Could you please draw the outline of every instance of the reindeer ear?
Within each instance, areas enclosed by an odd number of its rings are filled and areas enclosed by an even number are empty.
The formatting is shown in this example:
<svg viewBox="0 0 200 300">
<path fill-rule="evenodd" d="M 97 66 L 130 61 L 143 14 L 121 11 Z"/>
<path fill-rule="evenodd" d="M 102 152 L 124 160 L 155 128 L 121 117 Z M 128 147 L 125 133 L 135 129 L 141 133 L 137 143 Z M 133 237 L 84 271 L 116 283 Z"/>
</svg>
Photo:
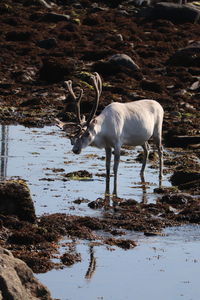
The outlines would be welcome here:
<svg viewBox="0 0 200 300">
<path fill-rule="evenodd" d="M 92 123 L 94 126 L 97 122 L 96 118 L 94 118 L 91 123 Z"/>
</svg>

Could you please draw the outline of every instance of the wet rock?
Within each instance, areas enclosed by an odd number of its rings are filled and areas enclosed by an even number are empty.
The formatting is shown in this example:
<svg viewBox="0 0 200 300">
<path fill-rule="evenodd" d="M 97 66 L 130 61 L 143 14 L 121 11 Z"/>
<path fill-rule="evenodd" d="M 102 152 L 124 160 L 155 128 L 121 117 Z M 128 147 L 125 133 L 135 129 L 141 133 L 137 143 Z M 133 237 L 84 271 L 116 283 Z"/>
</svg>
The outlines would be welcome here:
<svg viewBox="0 0 200 300">
<path fill-rule="evenodd" d="M 124 201 L 119 204 L 120 207 L 134 207 L 135 208 L 137 206 L 138 202 L 136 200 L 132 199 L 128 199 Z"/>
<path fill-rule="evenodd" d="M 39 41 L 37 44 L 40 48 L 43 48 L 48 50 L 49 49 L 55 48 L 57 45 L 57 40 L 54 38 L 49 38 L 51 39 L 47 39 Z"/>
<path fill-rule="evenodd" d="M 99 3 L 94 2 L 96 3 L 92 3 L 91 5 L 92 7 L 91 12 L 94 13 L 100 12 L 103 11 L 108 11 L 108 8 L 106 7 L 101 7 L 97 4 Z"/>
<path fill-rule="evenodd" d="M 170 205 L 175 208 L 180 207 L 182 208 L 190 203 L 194 202 L 193 197 L 188 194 L 184 193 L 176 193 L 174 194 L 168 194 L 163 196 L 159 201 L 162 203 L 166 203 Z"/>
<path fill-rule="evenodd" d="M 197 81 L 196 81 L 190 86 L 190 90 L 193 91 L 195 91 L 200 92 L 200 80 Z"/>
<path fill-rule="evenodd" d="M 52 168 L 47 168 L 47 170 L 52 170 L 53 173 L 58 173 L 66 171 L 64 170 L 66 169 L 60 168 L 54 168 L 50 169 Z"/>
<path fill-rule="evenodd" d="M 0 182 L 0 210 L 1 214 L 8 215 L 17 215 L 20 220 L 24 220 L 30 222 L 34 222 L 36 219 L 35 211 L 33 201 L 30 194 L 30 191 L 25 181 L 21 180 L 9 180 L 11 181 L 6 181 Z"/>
<path fill-rule="evenodd" d="M 194 42 L 184 48 L 180 49 L 172 55 L 168 61 L 168 64 L 171 65 L 178 66 L 193 67 L 200 67 L 200 42 Z"/>
<path fill-rule="evenodd" d="M 41 0 L 25 0 L 23 4 L 28 7 L 31 6 L 39 6 L 43 7 L 42 6 L 46 8 L 50 9 L 52 8 L 51 4 L 48 4 L 49 1 Z"/>
<path fill-rule="evenodd" d="M 197 9 L 187 5 L 175 4 L 177 3 L 158 2 L 160 3 L 156 3 L 153 7 L 146 7 L 140 10 L 138 16 L 153 20 L 160 19 L 165 19 L 171 21 L 175 23 L 184 23 L 186 22 L 199 23 L 200 19 L 200 10 Z"/>
<path fill-rule="evenodd" d="M 99 209 L 104 207 L 105 205 L 105 199 L 101 198 L 97 198 L 96 200 L 92 201 L 88 204 L 88 208 L 89 207 L 92 209 Z"/>
<path fill-rule="evenodd" d="M 105 242 L 105 243 L 111 246 L 117 246 L 124 249 L 131 249 L 137 246 L 136 242 L 131 240 L 125 239 L 121 239 L 109 238 L 103 241 Z"/>
<path fill-rule="evenodd" d="M 114 55 L 103 61 L 103 60 L 98 62 L 93 65 L 93 70 L 102 74 L 109 75 L 115 74 L 119 72 L 136 72 L 140 69 L 138 65 L 133 61 L 131 57 L 125 54 L 116 54 Z"/>
<path fill-rule="evenodd" d="M 135 63 L 131 57 L 125 54 L 116 54 L 112 56 L 108 59 L 108 63 L 119 66 L 123 68 L 124 67 L 129 69 L 133 71 L 138 70 L 139 70 L 139 66 Z"/>
<path fill-rule="evenodd" d="M 170 180 L 173 185 L 175 185 L 179 186 L 190 182 L 192 183 L 194 181 L 200 180 L 200 173 L 196 171 L 175 171 L 173 175 L 171 176 Z"/>
<path fill-rule="evenodd" d="M 193 199 L 195 200 L 181 210 L 177 215 L 176 217 L 178 221 L 194 223 L 200 223 L 200 198 L 198 197 Z"/>
<path fill-rule="evenodd" d="M 20 300 L 25 299 L 34 300 L 38 299 L 45 300 L 49 300 L 53 299 L 50 294 L 47 288 L 43 285 L 34 277 L 31 269 L 22 261 L 16 258 L 14 258 L 10 251 L 0 248 L 0 289 L 1 293 L 0 295 L 0 299 L 13 299 Z"/>
<path fill-rule="evenodd" d="M 148 236 L 165 236 L 167 235 L 161 232 L 150 232 L 148 231 L 143 233 L 145 234 L 143 235 Z"/>
<path fill-rule="evenodd" d="M 90 201 L 88 199 L 80 198 L 77 199 L 72 202 L 79 205 L 83 203 L 87 203 Z"/>
<path fill-rule="evenodd" d="M 64 175 L 65 177 L 73 179 L 86 178 L 92 178 L 92 174 L 85 170 L 78 170 L 80 171 L 76 171 L 68 173 Z"/>
<path fill-rule="evenodd" d="M 81 257 L 80 253 L 69 253 L 67 252 L 63 254 L 60 259 L 61 259 L 62 263 L 67 266 L 70 266 L 74 264 L 74 263 L 81 262 Z"/>
<path fill-rule="evenodd" d="M 43 6 L 47 8 L 51 8 L 51 5 L 49 4 L 44 0 L 31 0 L 29 1 L 33 3 L 31 4 L 38 4 Z"/>
</svg>

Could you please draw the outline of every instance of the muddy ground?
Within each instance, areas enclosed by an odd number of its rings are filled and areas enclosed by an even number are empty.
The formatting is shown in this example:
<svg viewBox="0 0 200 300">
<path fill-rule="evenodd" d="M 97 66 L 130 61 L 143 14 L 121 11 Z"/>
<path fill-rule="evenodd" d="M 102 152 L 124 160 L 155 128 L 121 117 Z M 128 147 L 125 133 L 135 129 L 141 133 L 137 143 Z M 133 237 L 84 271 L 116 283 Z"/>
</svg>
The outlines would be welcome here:
<svg viewBox="0 0 200 300">
<path fill-rule="evenodd" d="M 155 19 L 140 17 L 141 8 L 133 1 L 61 1 L 51 1 L 51 6 L 47 7 L 38 0 L 28 0 L 20 1 L 2 0 L 0 4 L 0 113 L 1 124 L 22 124 L 26 126 L 38 126 L 53 125 L 55 116 L 66 120 L 73 119 L 73 106 L 63 86 L 64 80 L 72 79 L 75 86 L 79 85 L 85 90 L 80 110 L 87 115 L 92 107 L 94 95 L 90 80 L 90 72 L 98 71 L 103 80 L 103 90 L 98 113 L 112 101 L 125 102 L 145 98 L 155 99 L 164 107 L 165 115 L 163 129 L 165 146 L 184 146 L 183 155 L 164 158 L 166 168 L 174 171 L 172 182 L 176 189 L 161 191 L 155 204 L 137 203 L 133 200 L 116 199 L 113 207 L 104 206 L 101 199 L 89 204 L 92 209 L 103 209 L 103 218 L 80 217 L 57 214 L 39 217 L 32 223 L 20 219 L 16 216 L 0 216 L 1 221 L 0 242 L 2 246 L 12 250 L 15 256 L 22 258 L 36 272 L 45 272 L 53 268 L 72 264 L 81 259 L 80 254 L 76 253 L 74 245 L 78 239 L 87 239 L 100 244 L 116 245 L 126 249 L 136 246 L 134 241 L 124 240 L 126 230 L 142 231 L 146 234 L 161 234 L 162 229 L 167 226 L 173 226 L 189 223 L 200 223 L 199 180 L 199 142 L 200 57 L 198 47 L 200 27 L 199 22 L 186 22 L 175 19 Z M 133 69 L 123 65 L 110 64 L 110 57 L 115 54 L 125 54 L 131 57 L 139 68 Z M 58 256 L 58 241 L 64 236 L 70 237 L 69 251 L 60 258 L 60 263 L 51 262 L 52 257 Z M 197 44 L 196 49 L 176 56 L 179 50 Z M 111 238 L 105 238 L 103 232 L 109 233 Z"/>
</svg>

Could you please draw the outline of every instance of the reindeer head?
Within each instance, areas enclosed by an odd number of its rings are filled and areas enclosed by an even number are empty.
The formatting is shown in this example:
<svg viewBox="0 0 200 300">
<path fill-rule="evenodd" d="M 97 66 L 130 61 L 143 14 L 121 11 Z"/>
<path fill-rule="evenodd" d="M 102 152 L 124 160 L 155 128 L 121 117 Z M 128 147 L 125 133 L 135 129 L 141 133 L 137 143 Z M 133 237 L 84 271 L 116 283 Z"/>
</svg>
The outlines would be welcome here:
<svg viewBox="0 0 200 300">
<path fill-rule="evenodd" d="M 71 80 L 64 82 L 74 102 L 75 106 L 76 119 L 76 123 L 66 123 L 56 120 L 58 123 L 57 125 L 65 131 L 67 132 L 67 135 L 70 139 L 73 146 L 72 151 L 76 154 L 80 154 L 82 149 L 86 147 L 91 144 L 95 136 L 94 128 L 95 122 L 94 118 L 97 110 L 102 89 L 102 82 L 100 77 L 98 73 L 93 73 L 95 74 L 91 77 L 93 85 L 95 92 L 95 101 L 93 107 L 89 116 L 87 120 L 84 118 L 81 119 L 80 108 L 80 103 L 83 95 L 83 91 L 81 88 L 79 94 L 80 95 L 76 96 L 72 88 L 72 82 Z"/>
</svg>

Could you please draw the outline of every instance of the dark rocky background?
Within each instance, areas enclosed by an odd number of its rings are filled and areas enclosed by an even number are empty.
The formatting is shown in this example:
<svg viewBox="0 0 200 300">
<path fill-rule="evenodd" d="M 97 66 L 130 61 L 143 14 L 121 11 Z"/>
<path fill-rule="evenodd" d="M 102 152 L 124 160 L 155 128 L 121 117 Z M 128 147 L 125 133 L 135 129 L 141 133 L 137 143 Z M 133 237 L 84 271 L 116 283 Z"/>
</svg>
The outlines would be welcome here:
<svg viewBox="0 0 200 300">
<path fill-rule="evenodd" d="M 62 84 L 64 80 L 72 79 L 74 86 L 80 85 L 85 91 L 81 107 L 82 112 L 87 114 L 91 109 L 94 96 L 90 83 L 90 72 L 98 71 L 103 80 L 103 91 L 99 107 L 98 113 L 108 104 L 112 101 L 126 102 L 142 98 L 153 98 L 160 102 L 165 110 L 164 133 L 166 138 L 175 134 L 193 136 L 199 134 L 199 112 L 200 86 L 199 81 L 200 75 L 199 6 L 165 3 L 148 6 L 144 3 L 135 1 L 72 1 L 58 0 L 44 2 L 43 0 L 1 0 L 0 7 L 0 112 L 1 123 L 19 123 L 28 126 L 41 126 L 54 123 L 54 117 L 58 116 L 65 119 L 73 118 L 73 107 Z"/>
</svg>

